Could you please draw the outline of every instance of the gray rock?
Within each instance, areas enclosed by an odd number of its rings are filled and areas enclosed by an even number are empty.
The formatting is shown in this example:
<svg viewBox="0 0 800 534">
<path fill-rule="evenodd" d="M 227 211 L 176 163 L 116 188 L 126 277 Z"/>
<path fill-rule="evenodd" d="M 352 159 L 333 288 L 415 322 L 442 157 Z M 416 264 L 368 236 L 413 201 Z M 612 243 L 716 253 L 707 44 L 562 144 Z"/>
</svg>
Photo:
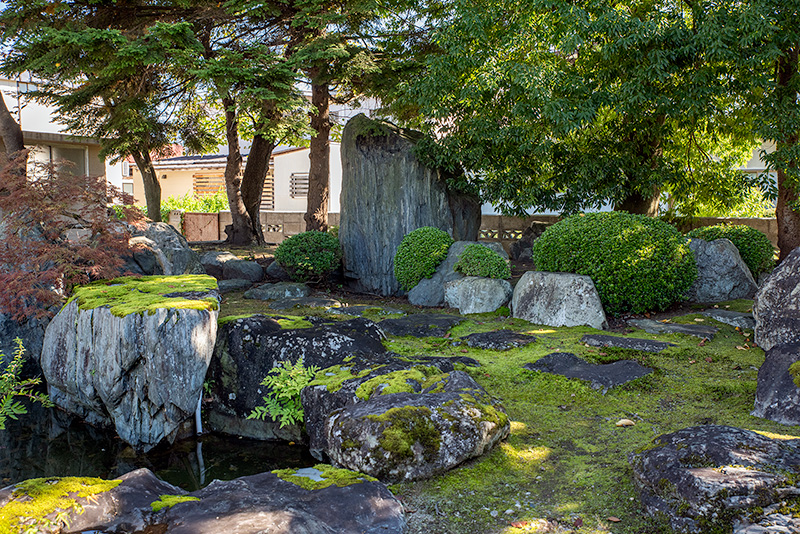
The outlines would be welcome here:
<svg viewBox="0 0 800 534">
<path fill-rule="evenodd" d="M 182 425 L 193 420 L 216 337 L 218 310 L 159 308 L 146 313 L 131 313 L 122 317 L 114 316 L 108 307 L 80 310 L 77 300 L 72 300 L 56 315 L 46 330 L 41 360 L 50 398 L 57 406 L 97 426 L 113 426 L 121 438 L 139 450 L 147 451 L 163 440 L 174 441 Z"/>
<path fill-rule="evenodd" d="M 361 318 L 302 329 L 283 330 L 274 319 L 260 315 L 225 322 L 219 329 L 214 354 L 208 373 L 213 401 L 206 411 L 210 429 L 226 433 L 259 439 L 276 439 L 299 440 L 302 428 L 296 426 L 280 429 L 278 422 L 246 419 L 255 406 L 264 404 L 262 398 L 270 392 L 269 388 L 260 384 L 269 371 L 284 361 L 294 363 L 300 360 L 307 367 L 315 366 L 324 368 L 343 363 L 346 358 L 355 357 L 360 359 L 385 353 L 380 329 L 371 321 Z"/>
<path fill-rule="evenodd" d="M 528 271 L 522 277 L 514 288 L 512 303 L 513 316 L 537 324 L 559 327 L 564 326 L 578 326 L 587 325 L 597 329 L 607 329 L 606 317 L 597 291 L 592 281 L 588 276 L 563 273 Z"/>
<path fill-rule="evenodd" d="M 229 292 L 246 290 L 252 286 L 253 282 L 249 280 L 245 279 L 232 279 L 228 280 L 220 280 L 218 283 L 218 288 L 220 293 L 227 293 Z"/>
<path fill-rule="evenodd" d="M 45 331 L 49 322 L 47 318 L 40 319 L 29 318 L 19 322 L 8 315 L 0 313 L 0 353 L 6 357 L 0 359 L 0 374 L 4 371 L 17 349 L 16 338 L 20 338 L 25 349 L 26 361 L 21 374 L 25 377 L 41 376 L 41 370 L 39 364 Z"/>
<path fill-rule="evenodd" d="M 666 323 L 649 319 L 635 319 L 627 321 L 629 324 L 646 332 L 652 334 L 681 334 L 694 336 L 699 338 L 712 340 L 718 331 L 715 327 L 707 325 L 695 324 Z"/>
<path fill-rule="evenodd" d="M 445 301 L 449 307 L 456 308 L 463 314 L 492 312 L 505 305 L 510 301 L 513 291 L 511 285 L 508 281 L 481 277 L 467 277 L 445 283 Z"/>
<path fill-rule="evenodd" d="M 339 307 L 343 304 L 335 299 L 320 297 L 297 297 L 295 298 L 287 298 L 278 300 L 271 302 L 268 306 L 270 309 L 283 310 L 299 307 L 324 308 L 334 308 Z"/>
<path fill-rule="evenodd" d="M 524 229 L 521 238 L 511 245 L 510 256 L 516 260 L 529 260 L 532 256 L 532 248 L 533 242 L 553 223 L 547 223 L 536 221 L 532 221 L 530 225 Z"/>
<path fill-rule="evenodd" d="M 526 346 L 536 341 L 536 337 L 507 330 L 494 331 L 470 334 L 459 339 L 466 342 L 468 346 L 488 350 L 497 350 L 502 351 L 520 347 Z"/>
<path fill-rule="evenodd" d="M 694 254 L 698 272 L 697 278 L 686 294 L 688 301 L 702 303 L 711 303 L 744 298 L 752 298 L 758 288 L 749 269 L 742 259 L 735 245 L 729 239 L 719 239 L 709 242 L 694 237 L 689 244 Z"/>
<path fill-rule="evenodd" d="M 280 299 L 308 297 L 311 293 L 311 289 L 303 283 L 282 282 L 271 284 L 263 284 L 255 288 L 249 290 L 245 292 L 244 297 L 248 299 L 267 300 L 275 300 Z"/>
<path fill-rule="evenodd" d="M 764 362 L 759 369 L 755 405 L 752 415 L 772 420 L 787 425 L 800 425 L 800 388 L 794 383 L 794 378 L 789 371 L 789 367 L 800 359 L 800 343 L 788 345 L 775 345 L 766 352 Z"/>
<path fill-rule="evenodd" d="M 463 279 L 465 275 L 454 271 L 454 267 L 466 247 L 471 244 L 477 243 L 496 252 L 507 261 L 509 257 L 499 242 L 458 241 L 451 245 L 447 256 L 437 268 L 431 278 L 422 280 L 408 292 L 408 298 L 410 303 L 417 306 L 434 307 L 440 307 L 445 305 L 445 285 L 449 282 Z"/>
<path fill-rule="evenodd" d="M 607 335 L 600 335 L 588 334 L 581 337 L 581 342 L 591 346 L 600 347 L 612 347 L 658 353 L 668 348 L 678 346 L 672 343 L 652 340 L 636 338 L 619 337 Z"/>
<path fill-rule="evenodd" d="M 246 279 L 255 282 L 260 282 L 263 278 L 264 272 L 262 267 L 256 261 L 234 259 L 225 262 L 223 268 L 223 279 Z"/>
<path fill-rule="evenodd" d="M 771 276 L 759 290 L 756 295 L 753 307 L 753 314 L 756 320 L 755 341 L 763 350 L 768 350 L 775 345 L 782 344 L 800 343 L 800 246 L 789 254 L 773 272 Z"/>
<path fill-rule="evenodd" d="M 445 175 L 442 171 L 425 167 L 414 154 L 414 147 L 421 134 L 396 127 L 388 123 L 371 120 L 361 113 L 347 122 L 342 137 L 342 173 L 341 216 L 339 234 L 343 255 L 344 275 L 355 290 L 387 296 L 401 294 L 400 287 L 394 276 L 394 255 L 403 237 L 415 229 L 426 226 L 439 228 L 447 232 L 457 240 L 476 240 L 480 224 L 480 202 L 477 198 L 448 190 Z"/>
<path fill-rule="evenodd" d="M 465 320 L 464 318 L 450 315 L 434 314 L 415 314 L 404 317 L 392 319 L 385 319 L 379 323 L 382 330 L 389 335 L 401 337 L 405 336 L 422 337 L 441 337 L 445 335 L 449 329 Z"/>
<path fill-rule="evenodd" d="M 533 371 L 538 371 L 589 381 L 593 388 L 605 391 L 610 388 L 622 385 L 652 373 L 653 369 L 643 366 L 632 360 L 622 360 L 606 364 L 591 364 L 570 353 L 563 353 L 559 352 L 550 354 L 534 362 L 525 364 L 524 368 Z"/>
<path fill-rule="evenodd" d="M 337 390 L 329 391 L 325 385 L 307 386 L 301 394 L 312 453 L 324 453 L 336 463 L 387 481 L 415 480 L 427 478 L 445 471 L 466 460 L 483 454 L 509 433 L 509 421 L 503 409 L 466 373 L 446 367 L 447 362 L 440 361 L 429 367 L 422 367 L 419 363 L 396 360 L 374 366 L 369 374 L 360 377 L 357 368 L 337 371 L 347 378 Z M 384 439 L 387 432 L 391 432 L 392 440 Z M 388 390 L 390 384 L 399 389 Z"/>
<path fill-rule="evenodd" d="M 281 281 L 291 281 L 292 279 L 282 266 L 276 261 L 272 261 L 266 268 L 265 273 L 268 277 L 280 280 Z"/>
<path fill-rule="evenodd" d="M 701 312 L 701 314 L 728 325 L 741 328 L 742 329 L 755 329 L 756 323 L 752 313 L 746 313 L 720 309 L 712 309 Z"/>
<path fill-rule="evenodd" d="M 676 533 L 704 533 L 712 531 L 731 532 L 730 518 L 738 513 L 743 516 L 754 507 L 766 508 L 797 491 L 792 481 L 800 465 L 800 440 L 778 440 L 765 437 L 752 431 L 724 426 L 709 425 L 689 428 L 657 437 L 651 445 L 631 454 L 629 458 L 633 467 L 635 481 L 646 509 L 652 515 L 665 514 Z"/>
<path fill-rule="evenodd" d="M 144 230 L 133 230 L 131 244 L 138 244 L 146 246 L 149 250 L 140 250 L 134 253 L 132 262 L 128 261 L 129 266 L 136 267 L 130 263 L 135 263 L 141 272 L 136 274 L 156 275 L 205 274 L 199 255 L 192 250 L 185 238 L 167 223 L 160 222 L 156 223 L 149 223 Z"/>
<path fill-rule="evenodd" d="M 201 256 L 200 260 L 207 274 L 216 278 L 219 280 L 224 278 L 223 272 L 225 264 L 230 261 L 237 261 L 238 257 L 227 251 L 208 251 Z"/>
<path fill-rule="evenodd" d="M 335 315 L 340 315 L 361 316 L 368 311 L 382 315 L 405 315 L 404 311 L 397 309 L 377 306 L 363 305 L 354 305 L 352 306 L 344 306 L 336 308 L 331 308 L 328 312 Z"/>
</svg>

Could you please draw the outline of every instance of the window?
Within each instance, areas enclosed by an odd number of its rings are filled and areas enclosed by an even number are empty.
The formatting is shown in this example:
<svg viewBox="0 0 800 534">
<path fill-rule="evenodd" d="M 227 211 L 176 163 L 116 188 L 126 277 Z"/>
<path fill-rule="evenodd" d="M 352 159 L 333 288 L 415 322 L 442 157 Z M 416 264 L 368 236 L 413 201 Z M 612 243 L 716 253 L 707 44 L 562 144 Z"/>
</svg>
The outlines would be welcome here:
<svg viewBox="0 0 800 534">
<path fill-rule="evenodd" d="M 309 182 L 309 173 L 292 173 L 290 177 L 290 196 L 293 198 L 304 198 L 308 196 Z"/>
<path fill-rule="evenodd" d="M 128 194 L 133 195 L 134 193 L 134 186 L 133 182 L 122 182 L 122 192 Z"/>
</svg>

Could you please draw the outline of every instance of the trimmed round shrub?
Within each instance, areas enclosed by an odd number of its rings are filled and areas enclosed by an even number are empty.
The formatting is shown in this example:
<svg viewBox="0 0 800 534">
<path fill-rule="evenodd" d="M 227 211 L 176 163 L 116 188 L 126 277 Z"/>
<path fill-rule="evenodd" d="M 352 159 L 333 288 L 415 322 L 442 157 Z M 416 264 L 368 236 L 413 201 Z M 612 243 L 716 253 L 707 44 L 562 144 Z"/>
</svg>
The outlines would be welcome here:
<svg viewBox="0 0 800 534">
<path fill-rule="evenodd" d="M 496 252 L 482 245 L 474 243 L 466 246 L 459 259 L 454 266 L 454 271 L 460 272 L 467 276 L 474 276 L 499 279 L 507 279 L 511 277 L 511 272 L 508 264 L 505 259 Z"/>
<path fill-rule="evenodd" d="M 697 228 L 687 233 L 687 237 L 711 241 L 723 238 L 729 239 L 738 250 L 742 259 L 748 267 L 755 279 L 763 272 L 770 272 L 775 266 L 773 245 L 764 233 L 745 225 L 718 224 L 713 226 Z"/>
<path fill-rule="evenodd" d="M 450 247 L 454 241 L 445 231 L 431 227 L 422 227 L 411 232 L 404 237 L 396 252 L 394 260 L 394 275 L 404 290 L 409 290 L 416 286 L 423 278 L 431 278 L 439 264 L 446 258 Z"/>
<path fill-rule="evenodd" d="M 617 315 L 627 312 L 640 313 L 664 309 L 673 303 L 679 301 L 695 280 L 697 272 L 694 256 L 685 237 L 668 223 L 641 215 L 635 215 L 622 212 L 604 212 L 570 217 L 549 227 L 533 244 L 533 258 L 538 270 L 586 275 L 593 280 L 607 313 Z"/>
<path fill-rule="evenodd" d="M 300 282 L 321 280 L 325 275 L 338 268 L 342 257 L 338 239 L 329 233 L 317 231 L 308 231 L 290 237 L 283 241 L 277 248 L 275 254 L 276 261 L 283 267 L 293 280 Z"/>
</svg>

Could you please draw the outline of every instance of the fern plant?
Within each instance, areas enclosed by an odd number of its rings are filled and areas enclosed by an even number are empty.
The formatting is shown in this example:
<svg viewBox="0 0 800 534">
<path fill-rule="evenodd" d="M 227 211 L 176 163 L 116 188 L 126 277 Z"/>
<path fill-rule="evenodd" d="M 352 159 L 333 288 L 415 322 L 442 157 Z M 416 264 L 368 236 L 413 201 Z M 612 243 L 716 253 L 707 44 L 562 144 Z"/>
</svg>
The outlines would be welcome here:
<svg viewBox="0 0 800 534">
<path fill-rule="evenodd" d="M 258 419 L 263 420 L 269 418 L 279 422 L 281 428 L 288 425 L 301 424 L 304 420 L 304 414 L 300 397 L 301 390 L 309 384 L 319 370 L 318 366 L 305 367 L 300 359 L 294 364 L 288 361 L 283 361 L 279 366 L 272 368 L 261 384 L 270 388 L 270 392 L 264 398 L 264 406 L 258 406 L 248 415 L 248 419 Z"/>
<path fill-rule="evenodd" d="M 18 416 L 27 413 L 27 409 L 17 398 L 27 398 L 35 402 L 39 402 L 46 407 L 53 406 L 46 394 L 35 392 L 34 387 L 40 383 L 41 379 L 37 378 L 31 379 L 20 379 L 20 375 L 24 362 L 25 350 L 21 339 L 15 338 L 17 346 L 12 359 L 4 372 L 0 374 L 0 430 L 5 430 L 5 423 L 8 418 L 18 420 Z M 5 359 L 4 355 L 0 352 L 0 360 Z"/>
</svg>

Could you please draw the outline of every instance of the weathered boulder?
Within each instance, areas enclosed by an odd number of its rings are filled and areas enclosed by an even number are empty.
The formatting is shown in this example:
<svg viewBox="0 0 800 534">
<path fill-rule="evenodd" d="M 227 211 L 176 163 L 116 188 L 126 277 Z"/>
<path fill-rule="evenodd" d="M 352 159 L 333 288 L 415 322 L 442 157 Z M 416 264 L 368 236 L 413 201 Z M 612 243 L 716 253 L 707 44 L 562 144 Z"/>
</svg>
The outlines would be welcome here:
<svg viewBox="0 0 800 534">
<path fill-rule="evenodd" d="M 753 314 L 756 321 L 755 340 L 759 347 L 768 350 L 778 344 L 800 343 L 800 246 L 789 254 L 780 264 L 756 294 L 753 309 Z"/>
<path fill-rule="evenodd" d="M 753 298 L 757 289 L 756 283 L 749 269 L 742 259 L 736 246 L 728 239 L 718 239 L 710 242 L 694 238 L 688 243 L 694 254 L 698 272 L 698 276 L 686 295 L 690 302 L 709 303 L 745 298 Z"/>
<path fill-rule="evenodd" d="M 234 261 L 238 260 L 238 257 L 227 251 L 207 251 L 199 258 L 207 274 L 216 278 L 219 280 L 223 278 L 223 270 L 226 263 L 230 261 Z"/>
<path fill-rule="evenodd" d="M 532 221 L 530 225 L 524 229 L 520 238 L 511 245 L 510 250 L 510 257 L 516 260 L 530 260 L 532 257 L 532 248 L 533 242 L 553 223 L 548 223 L 536 221 Z"/>
<path fill-rule="evenodd" d="M 275 300 L 279 299 L 308 297 L 311 293 L 311 289 L 306 285 L 302 283 L 284 282 L 263 284 L 255 288 L 249 290 L 245 292 L 244 297 L 249 299 L 264 300 Z"/>
<path fill-rule="evenodd" d="M 646 332 L 652 334 L 678 334 L 689 335 L 705 339 L 713 340 L 718 330 L 716 327 L 700 324 L 687 324 L 657 321 L 650 319 L 633 319 L 628 321 L 629 324 Z"/>
<path fill-rule="evenodd" d="M 40 375 L 39 363 L 43 342 L 45 330 L 49 322 L 48 318 L 38 319 L 31 317 L 19 322 L 6 314 L 0 313 L 0 353 L 6 357 L 0 359 L 0 374 L 6 368 L 17 349 L 15 339 L 19 338 L 22 342 L 26 353 L 26 362 L 23 368 L 23 376 L 31 376 Z"/>
<path fill-rule="evenodd" d="M 445 283 L 445 301 L 449 307 L 456 308 L 463 314 L 492 312 L 505 305 L 510 301 L 513 291 L 511 285 L 508 281 L 481 277 L 465 277 L 461 279 Z"/>
<path fill-rule="evenodd" d="M 231 279 L 229 280 L 219 280 L 218 284 L 218 288 L 220 293 L 226 293 L 236 291 L 240 291 L 249 289 L 253 284 L 253 282 L 249 280 L 243 279 Z"/>
<path fill-rule="evenodd" d="M 445 172 L 423 166 L 414 153 L 414 147 L 421 134 L 386 123 L 372 120 L 360 113 L 348 121 L 342 136 L 342 173 L 341 215 L 339 233 L 343 254 L 344 275 L 355 290 L 387 296 L 400 294 L 400 287 L 393 274 L 395 252 L 404 236 L 417 228 L 428 226 L 439 228 L 447 232 L 457 240 L 476 240 L 480 224 L 480 205 L 479 198 L 448 190 Z"/>
<path fill-rule="evenodd" d="M 593 389 L 601 389 L 604 393 L 610 388 L 622 385 L 652 373 L 653 369 L 645 367 L 632 360 L 621 360 L 607 364 L 592 364 L 581 359 L 571 353 L 559 352 L 550 354 L 534 362 L 526 364 L 522 367 L 529 370 L 543 372 L 589 381 Z"/>
<path fill-rule="evenodd" d="M 262 267 L 258 263 L 254 261 L 235 259 L 226 261 L 223 267 L 223 279 L 246 279 L 257 283 L 263 279 L 264 271 Z"/>
<path fill-rule="evenodd" d="M 430 361 L 427 365 L 395 358 L 378 362 L 353 361 L 320 374 L 301 394 L 305 414 L 311 452 L 317 456 L 327 455 L 335 464 L 366 473 L 385 481 L 417 480 L 431 477 L 486 452 L 509 433 L 509 420 L 503 408 L 493 399 L 466 373 L 452 370 L 452 362 L 442 359 Z"/>
<path fill-rule="evenodd" d="M 163 440 L 174 440 L 182 424 L 191 420 L 196 410 L 216 337 L 218 308 L 215 279 L 207 276 L 185 275 L 173 277 L 151 277 L 119 279 L 77 288 L 74 296 L 49 324 L 45 334 L 41 363 L 51 400 L 59 407 L 84 419 L 91 424 L 114 427 L 121 438 L 138 449 L 147 451 Z"/>
<path fill-rule="evenodd" d="M 265 270 L 266 275 L 271 278 L 277 279 L 280 281 L 291 281 L 292 279 L 286 271 L 277 261 L 273 260 L 267 267 Z"/>
<path fill-rule="evenodd" d="M 394 336 L 433 337 L 441 337 L 445 335 L 449 329 L 465 320 L 463 317 L 450 315 L 421 313 L 398 318 L 385 319 L 379 323 L 381 328 L 386 334 Z"/>
<path fill-rule="evenodd" d="M 488 350 L 495 350 L 502 351 L 525 346 L 536 341 L 536 337 L 531 335 L 522 334 L 508 330 L 500 330 L 496 331 L 484 332 L 470 334 L 461 338 L 470 347 Z"/>
<path fill-rule="evenodd" d="M 281 310 L 293 309 L 298 307 L 321 308 L 337 308 L 342 306 L 341 302 L 331 298 L 306 296 L 307 297 L 299 297 L 283 298 L 270 302 L 268 306 L 270 309 Z"/>
<path fill-rule="evenodd" d="M 726 426 L 709 425 L 689 428 L 655 438 L 650 446 L 630 455 L 636 484 L 640 491 L 644 506 L 651 515 L 665 514 L 675 531 L 685 533 L 730 532 L 732 517 L 758 514 L 757 508 L 765 508 L 798 491 L 794 483 L 800 464 L 800 440 L 779 440 L 766 437 L 752 431 Z"/>
<path fill-rule="evenodd" d="M 578 326 L 587 325 L 597 329 L 607 329 L 607 322 L 601 301 L 593 282 L 588 276 L 565 273 L 558 273 L 534 271 L 527 271 L 514 288 L 511 307 L 514 317 L 523 319 L 533 323 L 551 326 Z"/>
<path fill-rule="evenodd" d="M 103 532 L 109 534 L 125 534 L 133 532 L 168 532 L 174 534 L 259 534 L 267 532 L 301 534 L 400 534 L 406 529 L 402 505 L 383 484 L 368 476 L 325 465 L 319 465 L 312 468 L 279 470 L 223 481 L 215 480 L 204 489 L 190 493 L 160 480 L 147 469 L 132 471 L 116 480 L 84 479 L 84 485 L 73 479 L 54 479 L 55 487 L 75 488 L 86 493 L 86 497 L 74 497 L 75 507 L 62 511 L 58 517 L 54 511 L 41 518 L 35 516 L 9 517 L 14 525 L 30 525 L 43 534 L 62 532 Z M 0 490 L 0 507 L 14 500 L 24 506 L 26 483 Z"/>
<path fill-rule="evenodd" d="M 148 224 L 144 230 L 133 229 L 130 244 L 138 247 L 123 269 L 129 270 L 135 274 L 156 275 L 206 274 L 199 255 L 190 248 L 185 238 L 174 228 L 166 223 L 159 222 Z"/>
<path fill-rule="evenodd" d="M 789 368 L 800 360 L 800 343 L 787 345 L 775 345 L 766 352 L 764 362 L 759 369 L 755 405 L 752 415 L 772 420 L 787 425 L 800 425 L 800 388 L 794 380 L 800 380 L 800 368 L 793 375 Z"/>
<path fill-rule="evenodd" d="M 445 286 L 448 282 L 463 279 L 464 275 L 454 270 L 454 266 L 459 260 L 466 247 L 471 244 L 477 243 L 496 252 L 507 261 L 508 255 L 500 243 L 494 242 L 456 241 L 448 250 L 448 255 L 437 268 L 432 277 L 423 279 L 413 288 L 408 293 L 408 298 L 410 303 L 417 306 L 436 307 L 445 305 Z"/>
<path fill-rule="evenodd" d="M 280 427 L 277 422 L 269 420 L 246 419 L 255 407 L 263 404 L 262 398 L 271 391 L 260 383 L 270 370 L 286 361 L 293 363 L 299 360 L 307 367 L 316 366 L 322 368 L 340 364 L 348 357 L 362 358 L 385 352 L 380 329 L 371 321 L 361 318 L 317 326 L 310 328 L 282 329 L 278 321 L 262 314 L 222 322 L 217 335 L 217 341 L 208 374 L 211 390 L 212 401 L 206 412 L 209 427 L 216 431 L 258 439 L 278 439 L 299 440 L 301 428 L 297 426 Z"/>
</svg>

